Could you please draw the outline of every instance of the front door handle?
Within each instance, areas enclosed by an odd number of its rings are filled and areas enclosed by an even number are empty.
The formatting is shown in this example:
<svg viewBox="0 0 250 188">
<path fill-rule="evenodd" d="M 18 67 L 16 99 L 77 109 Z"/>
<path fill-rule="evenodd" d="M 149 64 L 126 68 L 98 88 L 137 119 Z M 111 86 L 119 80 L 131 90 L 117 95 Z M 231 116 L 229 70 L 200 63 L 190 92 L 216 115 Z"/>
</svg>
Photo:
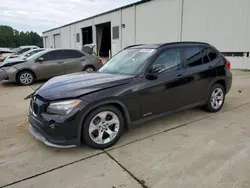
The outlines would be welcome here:
<svg viewBox="0 0 250 188">
<path fill-rule="evenodd" d="M 59 61 L 56 63 L 60 64 L 65 63 L 63 61 Z"/>
<path fill-rule="evenodd" d="M 183 74 L 178 74 L 180 75 L 177 75 L 178 80 L 179 79 L 183 77 Z"/>
</svg>

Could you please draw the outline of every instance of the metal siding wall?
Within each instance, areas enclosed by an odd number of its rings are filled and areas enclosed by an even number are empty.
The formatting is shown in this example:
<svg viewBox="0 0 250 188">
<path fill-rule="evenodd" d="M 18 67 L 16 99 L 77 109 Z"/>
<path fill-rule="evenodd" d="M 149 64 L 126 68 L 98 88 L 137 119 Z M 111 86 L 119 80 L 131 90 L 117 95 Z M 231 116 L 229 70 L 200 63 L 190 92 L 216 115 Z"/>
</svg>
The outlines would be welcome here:
<svg viewBox="0 0 250 188">
<path fill-rule="evenodd" d="M 135 7 L 131 7 L 122 10 L 122 24 L 125 24 L 125 28 L 122 28 L 121 41 L 122 39 L 122 49 L 126 47 L 126 46 L 133 45 L 135 42 Z"/>
<path fill-rule="evenodd" d="M 61 28 L 61 35 L 62 47 L 65 48 L 69 48 L 71 47 L 70 40 L 70 26 L 66 26 L 66 27 Z"/>
<path fill-rule="evenodd" d="M 170 42 L 179 40 L 180 18 L 180 0 L 156 0 L 136 6 L 136 44 L 145 43 L 159 43 Z"/>
<path fill-rule="evenodd" d="M 200 41 L 204 41 L 210 43 L 215 46 L 222 51 L 250 51 L 250 42 L 245 42 L 250 40 L 250 1 L 248 0 L 184 0 L 183 24 L 182 39 L 185 41 L 191 40 Z"/>
<path fill-rule="evenodd" d="M 71 48 L 74 49 L 76 48 L 76 44 L 75 33 L 75 24 L 71 24 L 73 25 L 70 25 L 70 36 Z"/>
</svg>

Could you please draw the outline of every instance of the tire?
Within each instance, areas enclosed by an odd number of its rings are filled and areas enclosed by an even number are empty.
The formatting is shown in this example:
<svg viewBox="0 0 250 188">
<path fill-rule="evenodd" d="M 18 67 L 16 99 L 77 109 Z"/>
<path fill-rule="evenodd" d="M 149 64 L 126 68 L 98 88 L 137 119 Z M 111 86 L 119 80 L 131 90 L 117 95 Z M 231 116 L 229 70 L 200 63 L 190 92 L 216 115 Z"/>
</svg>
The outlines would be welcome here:
<svg viewBox="0 0 250 188">
<path fill-rule="evenodd" d="M 26 70 L 24 71 L 20 71 L 22 72 L 18 73 L 17 78 L 17 82 L 21 85 L 29 85 L 33 84 L 35 80 L 35 76 L 33 72 Z"/>
<path fill-rule="evenodd" d="M 225 99 L 225 90 L 223 86 L 219 84 L 214 84 L 211 89 L 209 95 L 209 97 L 205 106 L 204 106 L 206 111 L 214 113 L 220 111 L 223 106 Z"/>
<path fill-rule="evenodd" d="M 113 106 L 101 106 L 103 107 L 99 107 L 91 112 L 87 117 L 83 125 L 82 139 L 85 144 L 92 148 L 99 149 L 104 149 L 109 147 L 113 145 L 118 141 L 122 134 L 124 129 L 124 118 L 122 114 L 118 109 Z"/>
<path fill-rule="evenodd" d="M 96 71 L 94 70 L 96 69 L 92 66 L 88 65 L 89 66 L 84 67 L 83 71 L 87 72 L 88 73 Z"/>
</svg>

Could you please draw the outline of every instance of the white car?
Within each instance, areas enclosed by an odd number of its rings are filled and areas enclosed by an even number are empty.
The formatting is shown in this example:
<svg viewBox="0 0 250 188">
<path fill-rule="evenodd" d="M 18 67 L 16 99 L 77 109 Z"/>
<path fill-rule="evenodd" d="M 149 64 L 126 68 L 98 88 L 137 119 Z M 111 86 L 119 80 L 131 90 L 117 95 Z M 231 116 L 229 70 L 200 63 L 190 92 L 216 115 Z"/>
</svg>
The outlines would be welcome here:
<svg viewBox="0 0 250 188">
<path fill-rule="evenodd" d="M 32 56 L 32 55 L 42 51 L 46 49 L 42 48 L 38 48 L 36 49 L 32 49 L 25 52 L 19 55 L 12 55 L 5 58 L 2 65 L 6 64 L 10 62 L 15 62 L 24 60 L 29 57 Z"/>
</svg>

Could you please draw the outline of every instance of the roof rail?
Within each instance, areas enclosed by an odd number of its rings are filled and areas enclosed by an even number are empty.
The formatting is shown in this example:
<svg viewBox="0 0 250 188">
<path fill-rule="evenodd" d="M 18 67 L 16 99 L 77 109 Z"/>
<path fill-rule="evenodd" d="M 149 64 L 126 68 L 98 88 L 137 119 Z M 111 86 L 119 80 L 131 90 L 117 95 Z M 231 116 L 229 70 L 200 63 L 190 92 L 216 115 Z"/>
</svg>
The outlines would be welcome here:
<svg viewBox="0 0 250 188">
<path fill-rule="evenodd" d="M 187 41 L 180 41 L 182 42 L 177 42 L 165 43 L 159 46 L 162 47 L 169 45 L 182 44 L 197 44 L 210 45 L 208 43 L 202 42 Z"/>
<path fill-rule="evenodd" d="M 125 49 L 132 48 L 130 47 L 140 46 L 144 44 L 137 44 L 135 45 L 131 45 L 124 48 Z"/>
</svg>

